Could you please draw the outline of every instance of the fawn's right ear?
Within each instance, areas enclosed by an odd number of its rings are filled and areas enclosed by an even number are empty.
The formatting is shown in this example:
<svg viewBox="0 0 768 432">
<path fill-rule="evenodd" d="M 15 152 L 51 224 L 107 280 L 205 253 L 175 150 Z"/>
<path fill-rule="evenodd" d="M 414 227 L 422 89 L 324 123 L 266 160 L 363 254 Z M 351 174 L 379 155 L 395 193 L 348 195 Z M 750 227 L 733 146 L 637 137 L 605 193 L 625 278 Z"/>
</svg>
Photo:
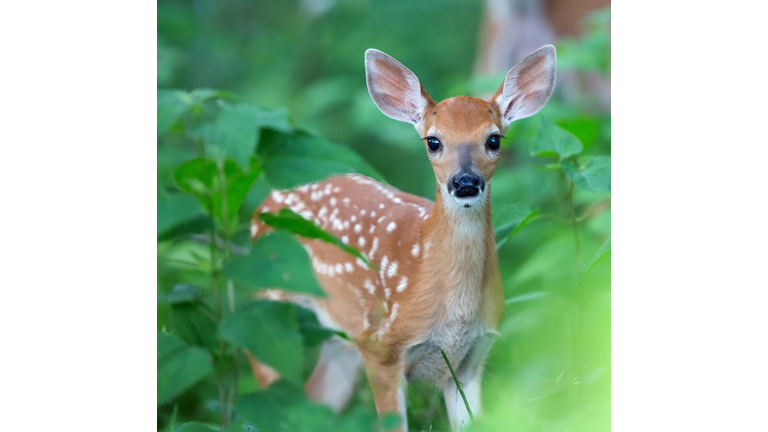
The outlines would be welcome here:
<svg viewBox="0 0 768 432">
<path fill-rule="evenodd" d="M 537 50 L 521 61 L 509 71 L 504 80 L 491 100 L 498 104 L 504 121 L 508 124 L 515 120 L 522 119 L 533 115 L 542 109 L 554 91 L 556 76 L 556 52 L 553 45 L 545 45 Z"/>
<path fill-rule="evenodd" d="M 375 104 L 384 114 L 393 119 L 417 125 L 422 121 L 424 110 L 435 102 L 421 85 L 416 75 L 396 60 L 383 52 L 373 49 L 368 49 L 365 53 L 365 63 L 367 84 L 369 92 Z"/>
</svg>

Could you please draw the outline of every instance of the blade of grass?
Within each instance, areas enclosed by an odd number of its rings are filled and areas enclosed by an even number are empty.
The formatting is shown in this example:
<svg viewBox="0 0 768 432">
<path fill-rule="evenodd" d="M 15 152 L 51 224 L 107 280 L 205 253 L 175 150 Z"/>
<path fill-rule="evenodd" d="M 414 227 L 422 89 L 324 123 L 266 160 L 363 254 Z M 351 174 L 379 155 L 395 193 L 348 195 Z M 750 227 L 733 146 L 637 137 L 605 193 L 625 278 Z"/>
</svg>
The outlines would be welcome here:
<svg viewBox="0 0 768 432">
<path fill-rule="evenodd" d="M 452 367 L 443 349 L 439 345 L 438 347 L 451 373 L 457 387 L 461 395 L 471 420 L 474 424 L 474 417 L 467 400 L 465 395 L 461 384 L 458 380 Z"/>
</svg>

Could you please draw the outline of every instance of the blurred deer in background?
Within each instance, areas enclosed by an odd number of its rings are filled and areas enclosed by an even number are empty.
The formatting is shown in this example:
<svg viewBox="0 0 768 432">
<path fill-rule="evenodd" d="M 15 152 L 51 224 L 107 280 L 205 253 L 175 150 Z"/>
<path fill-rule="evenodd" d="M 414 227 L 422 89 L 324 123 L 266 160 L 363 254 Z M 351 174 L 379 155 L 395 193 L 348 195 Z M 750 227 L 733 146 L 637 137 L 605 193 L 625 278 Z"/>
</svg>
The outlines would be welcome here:
<svg viewBox="0 0 768 432">
<path fill-rule="evenodd" d="M 485 6 L 479 27 L 480 31 L 474 68 L 474 74 L 478 76 L 489 75 L 506 71 L 520 59 L 537 47 L 566 36 L 577 36 L 583 31 L 582 20 L 591 11 L 611 6 L 609 0 L 485 0 Z M 610 79 L 592 71 L 586 72 L 567 71 L 558 76 L 558 91 L 565 100 L 578 101 L 586 94 L 597 97 L 598 109 L 610 112 Z M 486 97 L 490 95 L 477 94 L 478 97 Z"/>
<path fill-rule="evenodd" d="M 371 270 L 364 262 L 329 244 L 314 240 L 300 239 L 310 254 L 316 277 L 327 294 L 327 299 L 270 291 L 268 296 L 287 299 L 314 311 L 324 326 L 346 332 L 355 343 L 337 338 L 324 342 L 316 368 L 306 385 L 307 396 L 340 411 L 350 400 L 360 366 L 365 368 L 379 415 L 388 412 L 400 413 L 402 430 L 407 430 L 405 388 L 408 379 L 427 379 L 442 387 L 452 430 L 460 430 L 469 425 L 470 417 L 438 347 L 445 349 L 475 415 L 481 412 L 481 377 L 484 361 L 505 310 L 492 223 L 490 198 L 492 178 L 499 155 L 501 139 L 512 121 L 532 116 L 543 108 L 554 90 L 556 58 L 555 48 L 549 44 L 533 52 L 510 70 L 494 95 L 488 100 L 459 95 L 436 103 L 410 70 L 385 53 L 370 48 L 364 55 L 368 90 L 375 104 L 387 117 L 412 124 L 423 141 L 437 181 L 435 202 L 403 192 L 361 175 L 336 176 L 287 191 L 273 191 L 256 211 L 251 228 L 254 241 L 270 229 L 257 217 L 260 212 L 274 212 L 287 207 L 340 237 L 342 241 L 359 249 L 379 270 Z M 276 372 L 251 356 L 251 364 L 262 388 L 279 378 Z"/>
</svg>

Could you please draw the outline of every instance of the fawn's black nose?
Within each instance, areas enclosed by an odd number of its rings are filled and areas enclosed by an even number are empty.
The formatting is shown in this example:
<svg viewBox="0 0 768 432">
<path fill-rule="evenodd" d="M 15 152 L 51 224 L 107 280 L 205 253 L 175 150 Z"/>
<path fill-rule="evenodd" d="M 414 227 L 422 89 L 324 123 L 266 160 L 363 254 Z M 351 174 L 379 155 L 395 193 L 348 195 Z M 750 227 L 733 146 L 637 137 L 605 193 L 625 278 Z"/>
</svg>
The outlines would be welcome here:
<svg viewBox="0 0 768 432">
<path fill-rule="evenodd" d="M 482 190 L 484 186 L 484 182 L 477 176 L 472 174 L 465 173 L 453 177 L 451 184 L 455 191 L 454 194 L 457 197 L 470 197 L 478 195 Z"/>
</svg>

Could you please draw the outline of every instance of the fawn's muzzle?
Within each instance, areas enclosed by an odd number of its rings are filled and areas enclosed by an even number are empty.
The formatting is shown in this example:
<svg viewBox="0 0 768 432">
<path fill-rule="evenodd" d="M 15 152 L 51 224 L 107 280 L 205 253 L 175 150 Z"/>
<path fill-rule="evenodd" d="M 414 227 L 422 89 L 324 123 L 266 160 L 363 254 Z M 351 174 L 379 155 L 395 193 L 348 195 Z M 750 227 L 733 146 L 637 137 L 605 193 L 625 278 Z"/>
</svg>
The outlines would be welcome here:
<svg viewBox="0 0 768 432">
<path fill-rule="evenodd" d="M 484 181 L 477 176 L 472 174 L 464 173 L 453 177 L 451 181 L 449 181 L 449 193 L 453 188 L 453 195 L 460 198 L 465 197 L 472 197 L 476 196 L 482 192 L 484 187 Z"/>
</svg>

